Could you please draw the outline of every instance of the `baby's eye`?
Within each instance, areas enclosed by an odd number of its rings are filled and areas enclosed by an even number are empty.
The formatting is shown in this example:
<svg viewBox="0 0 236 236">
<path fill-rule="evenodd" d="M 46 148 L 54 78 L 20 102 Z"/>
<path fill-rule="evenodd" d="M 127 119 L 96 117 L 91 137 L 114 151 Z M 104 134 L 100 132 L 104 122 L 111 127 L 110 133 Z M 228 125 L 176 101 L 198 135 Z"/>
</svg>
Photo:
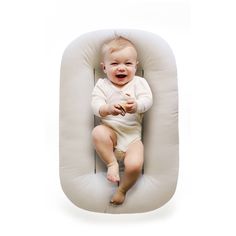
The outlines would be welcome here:
<svg viewBox="0 0 236 236">
<path fill-rule="evenodd" d="M 126 65 L 132 65 L 132 63 L 131 62 L 127 62 Z"/>
<path fill-rule="evenodd" d="M 112 63 L 110 64 L 112 65 L 118 65 L 118 63 L 114 62 Z"/>
</svg>

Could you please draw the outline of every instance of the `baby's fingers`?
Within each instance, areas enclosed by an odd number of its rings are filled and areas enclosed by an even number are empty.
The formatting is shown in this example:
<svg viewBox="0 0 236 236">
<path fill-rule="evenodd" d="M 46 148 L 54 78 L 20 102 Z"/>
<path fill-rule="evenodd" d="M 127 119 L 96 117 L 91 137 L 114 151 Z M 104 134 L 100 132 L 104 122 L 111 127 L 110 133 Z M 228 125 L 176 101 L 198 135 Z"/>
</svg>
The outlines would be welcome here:
<svg viewBox="0 0 236 236">
<path fill-rule="evenodd" d="M 119 111 L 119 115 L 120 113 L 123 117 L 124 116 L 126 112 L 123 107 L 119 104 L 115 105 Z"/>
<path fill-rule="evenodd" d="M 118 104 L 114 105 L 115 108 L 119 110 L 120 108 L 121 110 L 121 106 Z"/>
<path fill-rule="evenodd" d="M 114 105 L 114 111 L 113 115 L 120 115 L 118 114 L 124 115 L 123 112 L 123 110 L 122 110 L 120 105 Z"/>
<path fill-rule="evenodd" d="M 137 106 L 135 101 L 134 103 L 132 103 L 126 104 L 126 111 L 129 113 L 135 113 L 137 109 Z"/>
<path fill-rule="evenodd" d="M 132 98 L 131 98 L 127 100 L 126 103 L 127 104 L 134 104 L 135 102 L 136 101 Z"/>
<path fill-rule="evenodd" d="M 130 103 L 126 104 L 126 109 L 128 110 L 134 106 L 134 103 Z"/>
</svg>

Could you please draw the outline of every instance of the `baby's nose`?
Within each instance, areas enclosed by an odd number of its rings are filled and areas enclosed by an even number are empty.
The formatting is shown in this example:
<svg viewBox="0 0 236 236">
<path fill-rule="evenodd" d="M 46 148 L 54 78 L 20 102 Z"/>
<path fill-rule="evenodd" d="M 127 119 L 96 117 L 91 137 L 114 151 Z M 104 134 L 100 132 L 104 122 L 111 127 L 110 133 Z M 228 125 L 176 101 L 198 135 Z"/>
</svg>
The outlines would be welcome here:
<svg viewBox="0 0 236 236">
<path fill-rule="evenodd" d="M 126 68 L 122 65 L 119 65 L 118 70 L 120 71 L 124 71 L 125 69 Z"/>
</svg>

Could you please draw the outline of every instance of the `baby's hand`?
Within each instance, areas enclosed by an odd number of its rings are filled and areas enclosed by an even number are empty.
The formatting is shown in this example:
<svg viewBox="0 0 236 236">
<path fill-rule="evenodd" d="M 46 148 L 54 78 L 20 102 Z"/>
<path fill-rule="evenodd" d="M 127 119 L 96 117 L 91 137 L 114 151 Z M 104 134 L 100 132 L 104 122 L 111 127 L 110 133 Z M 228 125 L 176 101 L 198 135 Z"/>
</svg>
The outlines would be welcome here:
<svg viewBox="0 0 236 236">
<path fill-rule="evenodd" d="M 124 116 L 125 115 L 122 109 L 120 108 L 122 107 L 118 104 L 110 105 L 112 104 L 108 104 L 101 106 L 99 112 L 101 116 L 101 117 L 105 117 L 109 115 L 113 115 L 116 116 L 120 114 Z"/>
<path fill-rule="evenodd" d="M 131 98 L 129 98 L 126 103 L 125 108 L 126 112 L 129 113 L 135 113 L 137 110 L 137 101 L 136 103 L 135 99 Z"/>
<path fill-rule="evenodd" d="M 120 115 L 124 116 L 125 114 L 125 113 L 122 108 L 119 104 L 115 104 L 113 105 L 109 105 L 109 114 L 114 115 L 115 116 Z"/>
</svg>

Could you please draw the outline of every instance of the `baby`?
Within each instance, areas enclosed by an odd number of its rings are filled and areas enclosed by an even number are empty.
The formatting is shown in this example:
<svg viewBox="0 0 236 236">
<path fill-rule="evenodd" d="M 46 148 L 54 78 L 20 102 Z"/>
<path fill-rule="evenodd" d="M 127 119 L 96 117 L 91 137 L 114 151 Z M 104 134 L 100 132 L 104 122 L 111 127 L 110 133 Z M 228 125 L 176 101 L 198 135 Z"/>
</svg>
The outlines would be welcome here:
<svg viewBox="0 0 236 236">
<path fill-rule="evenodd" d="M 141 77 L 135 76 L 138 62 L 136 49 L 132 42 L 122 37 L 118 37 L 102 45 L 102 67 L 108 78 L 99 79 L 94 88 L 92 95 L 92 108 L 95 115 L 101 118 L 101 125 L 96 126 L 92 133 L 93 142 L 97 153 L 101 159 L 107 166 L 107 179 L 115 183 L 120 182 L 118 187 L 110 202 L 115 205 L 122 204 L 125 199 L 126 192 L 135 184 L 141 172 L 144 159 L 144 150 L 141 138 L 141 129 L 143 113 L 147 111 L 152 105 L 152 95 L 151 90 L 146 80 Z M 123 159 L 125 168 L 122 180 L 120 180 L 119 171 L 119 165 L 117 159 Z"/>
</svg>

